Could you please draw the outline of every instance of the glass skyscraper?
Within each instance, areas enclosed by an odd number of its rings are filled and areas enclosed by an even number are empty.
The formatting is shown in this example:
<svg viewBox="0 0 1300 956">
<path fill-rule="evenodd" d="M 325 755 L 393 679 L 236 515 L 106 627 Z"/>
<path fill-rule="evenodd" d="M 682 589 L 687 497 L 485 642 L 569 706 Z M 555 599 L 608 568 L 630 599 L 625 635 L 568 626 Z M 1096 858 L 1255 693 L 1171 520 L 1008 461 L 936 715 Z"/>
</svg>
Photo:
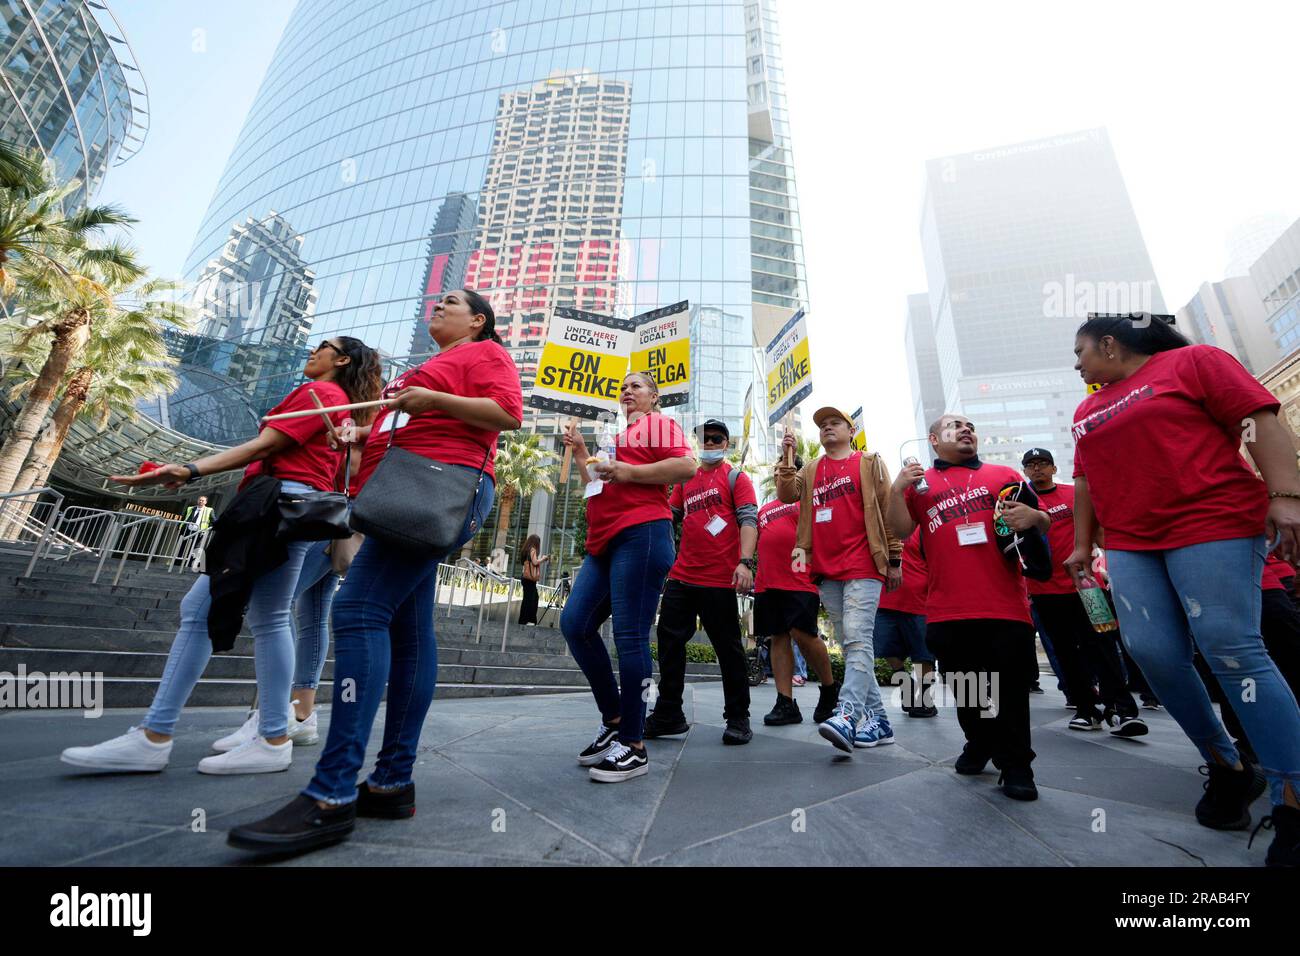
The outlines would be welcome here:
<svg viewBox="0 0 1300 956">
<path fill-rule="evenodd" d="M 59 182 L 77 179 L 81 185 L 65 201 L 69 209 L 80 205 L 97 191 L 109 166 L 127 161 L 143 145 L 148 123 L 148 91 L 123 32 L 104 3 L 81 0 L 0 0 L 0 138 L 28 150 L 38 150 L 49 161 Z"/>
<path fill-rule="evenodd" d="M 1089 130 L 928 161 L 921 230 L 933 331 L 938 353 L 945 411 L 967 414 L 980 432 L 982 458 L 1017 464 L 1026 447 L 1044 446 L 1052 450 L 1063 475 L 1069 475 L 1073 460 L 1072 412 L 1086 392 L 1073 366 L 1074 331 L 1090 312 L 1166 312 L 1155 274 L 1110 141 L 1104 128 Z"/>
<path fill-rule="evenodd" d="M 346 333 L 382 350 L 393 372 L 429 354 L 422 318 L 438 293 L 465 283 L 489 296 L 498 315 L 498 328 L 529 389 L 553 309 L 561 305 L 626 316 L 689 299 L 696 375 L 690 413 L 725 419 L 739 437 L 745 390 L 754 376 L 754 350 L 807 301 L 774 0 L 518 0 L 498 4 L 460 0 L 399 0 L 369 5 L 340 0 L 300 3 L 290 19 L 184 265 L 189 282 L 240 274 L 242 260 L 267 251 L 231 251 L 237 230 L 271 222 L 298 260 L 273 257 L 283 271 L 311 281 L 310 337 Z M 282 311 L 283 335 L 237 315 L 188 344 L 186 387 L 172 405 L 206 406 L 204 414 L 170 416 L 214 440 L 234 441 L 254 433 L 256 417 L 292 384 L 271 362 L 233 362 L 230 351 L 275 340 L 286 355 L 299 346 L 302 312 Z M 517 506 L 521 532 L 568 524 L 570 488 L 539 495 Z M 531 410 L 524 429 L 539 431 L 554 447 L 555 417 Z M 267 296 L 252 290 L 234 298 L 247 309 Z M 268 388 L 257 378 L 259 367 L 282 378 Z M 249 283 L 276 281 L 253 268 Z"/>
</svg>

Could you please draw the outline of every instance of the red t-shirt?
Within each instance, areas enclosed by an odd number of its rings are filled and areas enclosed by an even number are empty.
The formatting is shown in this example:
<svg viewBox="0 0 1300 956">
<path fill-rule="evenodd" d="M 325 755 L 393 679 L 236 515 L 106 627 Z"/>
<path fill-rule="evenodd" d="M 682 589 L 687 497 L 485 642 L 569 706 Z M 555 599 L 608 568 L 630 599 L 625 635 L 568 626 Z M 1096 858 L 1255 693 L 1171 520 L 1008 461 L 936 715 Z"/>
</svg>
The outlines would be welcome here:
<svg viewBox="0 0 1300 956">
<path fill-rule="evenodd" d="M 798 501 L 789 504 L 773 501 L 760 508 L 758 514 L 758 569 L 755 581 L 755 593 L 773 590 L 818 593 L 807 571 L 797 573 L 791 569 L 791 554 L 796 545 L 798 520 L 801 505 Z"/>
<path fill-rule="evenodd" d="M 701 469 L 686 484 L 674 486 L 669 498 L 670 508 L 684 512 L 679 551 L 668 577 L 695 586 L 731 588 L 734 571 L 740 559 L 740 529 L 735 513 L 737 507 L 758 504 L 751 480 L 743 471 L 737 475 L 733 500 L 729 475 L 733 467 L 726 461 L 711 470 Z M 716 517 L 724 522 L 715 536 L 709 529 Z"/>
<path fill-rule="evenodd" d="M 924 474 L 930 490 L 920 496 L 913 485 L 905 490 L 905 500 L 911 517 L 919 524 L 929 574 L 926 607 L 927 623 L 972 619 L 998 619 L 1031 623 L 1024 583 L 1017 562 L 1000 554 L 993 527 L 993 509 L 997 492 L 1006 484 L 1024 480 L 1017 472 L 1006 466 L 983 463 L 976 469 L 958 466 L 941 471 L 931 466 Z M 957 528 L 967 524 L 983 528 L 984 542 L 961 545 Z"/>
<path fill-rule="evenodd" d="M 905 541 L 901 557 L 902 585 L 893 592 L 886 591 L 882 593 L 879 604 L 880 609 L 918 615 L 926 615 L 926 599 L 928 587 L 928 568 L 920 547 L 920 531 L 918 527 Z"/>
<path fill-rule="evenodd" d="M 1076 589 L 1064 562 L 1074 550 L 1074 524 L 1073 513 L 1074 491 L 1073 485 L 1057 483 L 1051 491 L 1035 491 L 1039 499 L 1039 510 L 1047 512 L 1052 521 L 1047 534 L 1053 570 L 1052 578 L 1044 583 L 1026 578 L 1025 583 L 1030 595 L 1068 594 L 1074 593 Z"/>
<path fill-rule="evenodd" d="M 877 569 L 870 550 L 869 538 L 866 530 L 860 477 L 862 452 L 858 451 L 838 462 L 824 455 L 817 460 L 811 501 L 813 509 L 811 571 L 814 579 L 822 577 L 832 580 L 872 579 L 881 581 L 885 578 Z"/>
<path fill-rule="evenodd" d="M 1288 590 L 1283 582 L 1285 578 L 1293 577 L 1297 572 L 1290 564 L 1271 552 L 1267 558 L 1262 571 L 1262 590 Z"/>
<path fill-rule="evenodd" d="M 1160 550 L 1261 534 L 1268 507 L 1266 488 L 1239 453 L 1246 417 L 1261 410 L 1276 411 L 1280 402 L 1227 353 L 1213 346 L 1196 345 L 1154 354 L 1136 373 L 1091 395 L 1079 405 L 1074 415 L 1075 477 L 1085 476 L 1098 522 L 1105 530 L 1107 548 L 1120 550 Z"/>
<path fill-rule="evenodd" d="M 319 491 L 336 490 L 336 478 L 339 474 L 342 452 L 329 448 L 324 420 L 319 414 L 267 423 L 261 427 L 271 428 L 290 437 L 295 443 L 291 448 L 262 461 L 254 462 L 246 468 L 239 488 L 257 474 L 268 473 L 281 480 L 300 481 Z M 298 386 L 267 414 L 298 411 L 316 407 L 309 396 L 314 392 L 324 406 L 348 404 L 349 400 L 343 389 L 334 382 L 313 382 Z M 337 429 L 349 416 L 350 412 L 333 412 L 329 417 Z"/>
<path fill-rule="evenodd" d="M 404 372 L 385 387 L 382 397 L 391 397 L 407 387 L 419 387 L 467 398 L 491 398 L 508 414 L 522 421 L 523 403 L 519 374 L 506 348 L 490 340 L 466 342 L 433 356 L 417 368 Z M 395 434 L 390 436 L 390 410 L 384 407 L 375 419 L 363 453 L 360 471 L 353 485 L 359 490 L 378 464 L 392 439 L 392 444 L 431 459 L 479 469 L 487 456 L 486 473 L 495 480 L 493 464 L 499 432 L 478 428 L 441 411 L 432 411 L 411 417 L 397 412 Z"/>
<path fill-rule="evenodd" d="M 588 528 L 586 547 L 590 554 L 599 555 L 619 532 L 634 525 L 672 517 L 666 486 L 654 484 L 614 483 L 607 482 L 600 493 L 586 499 Z M 691 457 L 693 453 L 676 421 L 658 413 L 650 413 L 643 416 L 616 437 L 615 459 L 635 466 L 649 464 L 675 457 Z M 734 560 L 728 572 L 728 584 L 735 565 Z"/>
</svg>

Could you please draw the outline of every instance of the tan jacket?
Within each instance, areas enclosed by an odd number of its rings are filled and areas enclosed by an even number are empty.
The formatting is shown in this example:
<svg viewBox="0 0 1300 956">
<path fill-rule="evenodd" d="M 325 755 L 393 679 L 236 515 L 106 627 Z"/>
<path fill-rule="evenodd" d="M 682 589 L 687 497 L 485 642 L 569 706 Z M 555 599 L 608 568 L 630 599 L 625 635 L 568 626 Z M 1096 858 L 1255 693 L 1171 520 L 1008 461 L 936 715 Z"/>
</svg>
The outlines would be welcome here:
<svg viewBox="0 0 1300 956">
<path fill-rule="evenodd" d="M 862 454 L 859 486 L 862 492 L 865 523 L 872 556 L 878 572 L 882 575 L 887 575 L 890 560 L 901 560 L 902 544 L 888 528 L 885 519 L 892 481 L 886 467 L 877 453 Z M 783 503 L 800 502 L 801 506 L 797 529 L 796 546 L 805 550 L 811 561 L 813 511 L 811 500 L 819 458 L 805 464 L 802 470 L 783 464 L 775 466 L 777 497 Z"/>
</svg>

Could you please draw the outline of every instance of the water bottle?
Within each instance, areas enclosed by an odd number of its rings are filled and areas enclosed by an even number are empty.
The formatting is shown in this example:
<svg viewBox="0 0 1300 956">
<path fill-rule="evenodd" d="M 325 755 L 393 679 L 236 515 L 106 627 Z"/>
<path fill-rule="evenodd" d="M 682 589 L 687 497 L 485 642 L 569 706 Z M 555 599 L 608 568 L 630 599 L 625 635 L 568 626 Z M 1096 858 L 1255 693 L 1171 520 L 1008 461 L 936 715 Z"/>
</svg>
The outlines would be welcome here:
<svg viewBox="0 0 1300 956">
<path fill-rule="evenodd" d="M 607 425 L 602 427 L 598 440 L 598 448 L 596 456 L 601 462 L 611 462 L 616 460 L 616 440 L 614 435 Z"/>
<path fill-rule="evenodd" d="M 930 489 L 928 484 L 923 476 L 913 485 L 917 494 L 922 495 L 926 494 Z M 904 466 L 919 464 L 919 460 L 913 456 L 909 456 L 903 460 Z"/>
<path fill-rule="evenodd" d="M 1103 633 L 1117 630 L 1118 624 L 1106 598 L 1104 590 L 1094 581 L 1090 579 L 1084 579 L 1075 584 L 1089 619 L 1095 631 Z"/>
</svg>

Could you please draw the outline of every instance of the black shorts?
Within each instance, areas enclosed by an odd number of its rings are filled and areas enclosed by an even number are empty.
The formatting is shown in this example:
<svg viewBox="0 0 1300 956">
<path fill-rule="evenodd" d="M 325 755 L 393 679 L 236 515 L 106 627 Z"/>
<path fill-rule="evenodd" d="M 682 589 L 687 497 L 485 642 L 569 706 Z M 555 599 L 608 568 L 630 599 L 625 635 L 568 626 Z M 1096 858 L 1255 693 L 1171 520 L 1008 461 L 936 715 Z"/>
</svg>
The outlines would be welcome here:
<svg viewBox="0 0 1300 956">
<path fill-rule="evenodd" d="M 820 598 L 818 593 L 769 589 L 756 595 L 753 607 L 754 632 L 757 636 L 764 637 L 788 633 L 792 628 L 813 636 L 818 635 L 817 616 L 820 605 Z"/>
</svg>

